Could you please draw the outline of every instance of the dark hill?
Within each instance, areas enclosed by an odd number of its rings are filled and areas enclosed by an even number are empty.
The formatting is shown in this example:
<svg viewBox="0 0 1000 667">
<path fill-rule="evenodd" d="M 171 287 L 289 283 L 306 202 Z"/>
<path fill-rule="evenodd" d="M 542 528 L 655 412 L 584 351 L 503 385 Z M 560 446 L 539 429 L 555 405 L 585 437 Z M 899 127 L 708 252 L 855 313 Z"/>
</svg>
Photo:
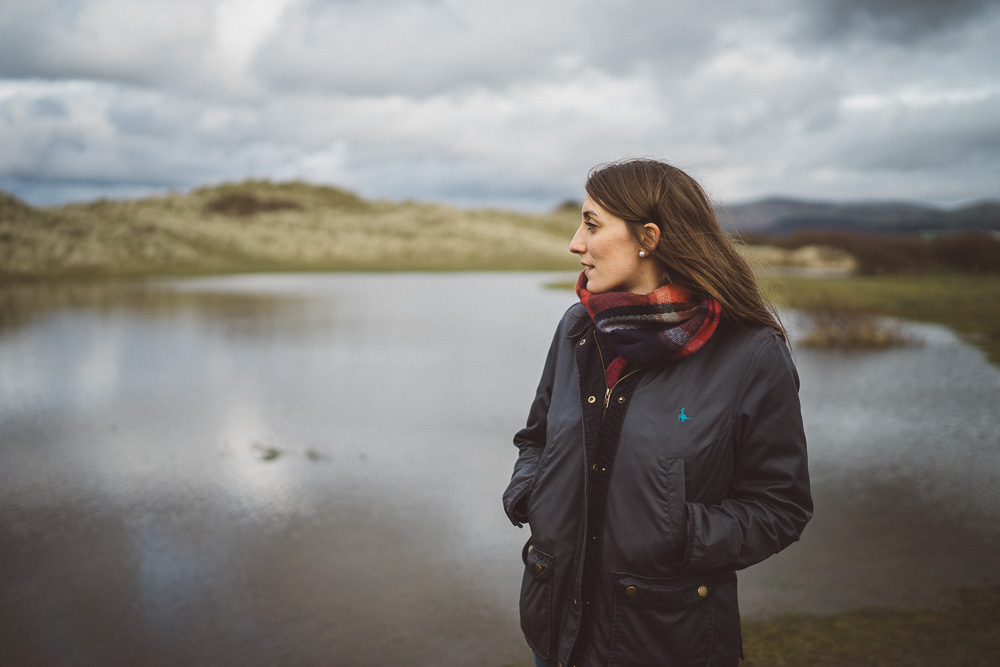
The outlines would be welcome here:
<svg viewBox="0 0 1000 667">
<path fill-rule="evenodd" d="M 1000 201 L 985 201 L 961 209 L 946 210 L 918 204 L 900 202 L 843 204 L 805 201 L 781 198 L 771 198 L 762 201 L 725 207 L 720 210 L 721 219 L 726 227 L 743 232 L 782 234 L 802 229 L 911 234 L 917 233 L 983 230 L 1000 230 Z"/>
</svg>

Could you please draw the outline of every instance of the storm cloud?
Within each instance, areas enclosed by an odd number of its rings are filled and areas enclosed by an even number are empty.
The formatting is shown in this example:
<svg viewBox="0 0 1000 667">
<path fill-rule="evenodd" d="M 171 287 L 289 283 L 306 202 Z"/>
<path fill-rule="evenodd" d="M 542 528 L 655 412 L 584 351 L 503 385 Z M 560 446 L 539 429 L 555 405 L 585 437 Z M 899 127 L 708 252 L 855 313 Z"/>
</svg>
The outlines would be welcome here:
<svg viewBox="0 0 1000 667">
<path fill-rule="evenodd" d="M 347 187 L 367 196 L 542 209 L 578 194 L 587 170 L 598 163 L 626 156 L 658 156 L 691 171 L 722 201 L 740 201 L 775 194 L 830 200 L 907 199 L 949 205 L 1000 195 L 1000 3 L 983 1 L 727 0 L 712 3 L 401 0 L 7 0 L 0 5 L 0 187 L 35 203 L 136 195 L 243 178 L 298 179 Z"/>
</svg>

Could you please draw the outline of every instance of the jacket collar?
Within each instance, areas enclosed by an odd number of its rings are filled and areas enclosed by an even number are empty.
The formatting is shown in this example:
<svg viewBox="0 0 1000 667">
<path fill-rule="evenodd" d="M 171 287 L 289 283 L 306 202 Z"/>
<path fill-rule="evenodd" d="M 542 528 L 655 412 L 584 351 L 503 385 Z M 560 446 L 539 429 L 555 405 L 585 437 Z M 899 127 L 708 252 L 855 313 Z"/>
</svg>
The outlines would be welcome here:
<svg viewBox="0 0 1000 667">
<path fill-rule="evenodd" d="M 583 308 L 581 305 L 580 313 L 576 315 L 575 320 L 566 335 L 567 338 L 574 339 L 578 338 L 593 328 L 593 321 Z"/>
</svg>

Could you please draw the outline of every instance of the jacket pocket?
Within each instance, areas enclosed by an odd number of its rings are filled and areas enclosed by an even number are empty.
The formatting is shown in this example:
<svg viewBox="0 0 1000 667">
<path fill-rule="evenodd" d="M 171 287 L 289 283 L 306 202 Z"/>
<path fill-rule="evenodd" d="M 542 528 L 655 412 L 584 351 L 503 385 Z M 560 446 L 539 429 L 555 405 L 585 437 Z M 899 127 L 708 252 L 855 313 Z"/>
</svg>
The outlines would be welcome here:
<svg viewBox="0 0 1000 667">
<path fill-rule="evenodd" d="M 529 646 L 540 656 L 546 659 L 552 655 L 552 641 L 553 637 L 552 626 L 552 574 L 554 558 L 533 546 L 529 539 L 522 551 L 522 559 L 525 564 L 525 571 L 523 575 L 519 606 L 521 629 Z"/>
<path fill-rule="evenodd" d="M 616 457 L 613 475 L 615 480 L 628 480 L 628 483 L 611 484 L 607 501 L 607 517 L 611 517 L 604 525 L 606 544 L 617 545 L 628 545 L 615 560 L 621 569 L 656 576 L 671 576 L 677 569 L 672 565 L 683 557 L 687 539 L 686 510 L 685 459 L 660 456 L 637 456 L 633 454 L 619 461 Z"/>
<path fill-rule="evenodd" d="M 611 644 L 609 651 L 609 665 L 629 666 L 674 664 L 694 667 L 709 664 L 712 653 L 712 643 L 715 627 L 715 578 L 712 574 L 659 578 L 651 578 L 620 572 L 614 572 L 614 611 Z"/>
</svg>

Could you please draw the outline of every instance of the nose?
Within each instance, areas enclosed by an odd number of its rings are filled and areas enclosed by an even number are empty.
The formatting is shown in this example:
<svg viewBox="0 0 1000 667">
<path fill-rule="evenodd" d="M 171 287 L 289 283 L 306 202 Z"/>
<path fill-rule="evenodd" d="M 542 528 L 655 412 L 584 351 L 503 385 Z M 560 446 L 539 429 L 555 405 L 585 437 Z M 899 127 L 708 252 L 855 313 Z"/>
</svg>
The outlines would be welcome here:
<svg viewBox="0 0 1000 667">
<path fill-rule="evenodd" d="M 583 241 L 582 235 L 583 233 L 583 227 L 581 226 L 576 232 L 573 237 L 570 244 L 569 249 L 570 252 L 576 254 L 581 255 L 586 252 L 586 245 Z"/>
</svg>

